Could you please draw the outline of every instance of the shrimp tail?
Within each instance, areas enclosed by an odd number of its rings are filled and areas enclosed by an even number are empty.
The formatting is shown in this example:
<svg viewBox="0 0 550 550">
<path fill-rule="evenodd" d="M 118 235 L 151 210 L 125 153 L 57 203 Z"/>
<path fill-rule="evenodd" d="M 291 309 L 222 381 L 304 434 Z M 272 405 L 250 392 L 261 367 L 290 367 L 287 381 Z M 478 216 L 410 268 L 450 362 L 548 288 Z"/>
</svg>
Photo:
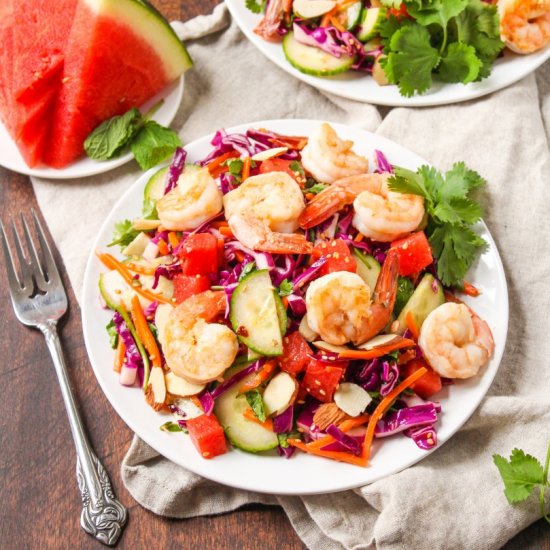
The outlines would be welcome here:
<svg viewBox="0 0 550 550">
<path fill-rule="evenodd" d="M 263 18 L 254 30 L 254 32 L 266 40 L 272 42 L 278 42 L 281 40 L 281 36 L 278 31 L 280 25 L 283 20 L 285 12 L 285 2 L 282 0 L 269 0 L 266 12 Z"/>
<path fill-rule="evenodd" d="M 313 244 L 306 239 L 304 235 L 295 233 L 279 233 L 269 232 L 264 242 L 258 245 L 258 250 L 263 251 L 280 254 L 310 254 L 313 249 Z"/>
<path fill-rule="evenodd" d="M 342 187 L 333 185 L 323 190 L 312 199 L 301 214 L 299 220 L 299 224 L 301 228 L 306 229 L 313 227 L 321 223 L 340 210 L 344 207 L 352 203 L 355 198 L 355 194 L 348 191 Z"/>
</svg>

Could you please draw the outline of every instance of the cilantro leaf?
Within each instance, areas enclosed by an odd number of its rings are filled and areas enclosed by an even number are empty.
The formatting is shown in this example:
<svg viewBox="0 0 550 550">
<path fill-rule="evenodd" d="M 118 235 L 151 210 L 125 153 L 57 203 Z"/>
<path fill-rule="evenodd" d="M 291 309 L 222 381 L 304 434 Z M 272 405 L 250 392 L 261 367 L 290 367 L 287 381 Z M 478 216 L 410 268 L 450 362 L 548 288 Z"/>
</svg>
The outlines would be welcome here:
<svg viewBox="0 0 550 550">
<path fill-rule="evenodd" d="M 424 26 L 435 24 L 445 28 L 451 18 L 455 17 L 463 11 L 468 4 L 469 0 L 416 0 L 413 2 L 407 2 L 407 11 L 417 22 Z"/>
<path fill-rule="evenodd" d="M 118 340 L 119 336 L 115 325 L 113 320 L 111 319 L 109 323 L 105 327 L 107 331 L 109 338 L 109 342 L 112 349 L 116 349 L 118 344 Z"/>
<path fill-rule="evenodd" d="M 305 190 L 306 193 L 318 194 L 319 193 L 328 187 L 329 186 L 321 183 L 317 183 L 306 189 Z"/>
<path fill-rule="evenodd" d="M 528 498 L 536 485 L 544 485 L 546 481 L 541 463 L 534 457 L 515 447 L 512 452 L 509 461 L 497 454 L 493 454 L 493 460 L 499 471 L 504 483 L 504 492 L 509 503 L 514 503 L 522 501 Z"/>
<path fill-rule="evenodd" d="M 266 418 L 265 408 L 262 397 L 259 390 L 255 389 L 249 391 L 245 393 L 246 400 L 253 412 L 260 422 L 265 422 Z"/>
<path fill-rule="evenodd" d="M 393 191 L 408 194 L 420 195 L 426 199 L 430 199 L 430 194 L 425 185 L 424 180 L 420 175 L 415 173 L 410 170 L 400 167 L 394 167 L 394 175 L 388 178 L 389 188 Z"/>
<path fill-rule="evenodd" d="M 393 35 L 390 42 L 391 51 L 386 58 L 381 59 L 382 66 L 387 77 L 390 82 L 398 85 L 402 95 L 410 97 L 416 93 L 423 93 L 431 87 L 432 81 L 432 70 L 437 67 L 440 60 L 439 52 L 431 46 L 430 35 L 427 29 L 419 25 L 412 25 L 401 28 Z"/>
<path fill-rule="evenodd" d="M 280 297 L 289 296 L 287 295 L 293 294 L 292 293 L 294 289 L 293 284 L 285 278 L 280 284 L 277 290 Z"/>
<path fill-rule="evenodd" d="M 246 0 L 245 2 L 246 8 L 253 12 L 254 13 L 259 14 L 263 12 L 266 4 L 267 0 Z"/>
<path fill-rule="evenodd" d="M 381 43 L 387 51 L 390 47 L 391 38 L 400 29 L 414 24 L 413 20 L 409 19 L 402 19 L 395 16 L 393 14 L 389 14 L 389 16 L 378 23 L 378 31 L 381 39 Z"/>
<path fill-rule="evenodd" d="M 115 223 L 115 228 L 113 234 L 113 241 L 108 245 L 109 247 L 117 245 L 120 245 L 121 247 L 125 247 L 129 244 L 136 238 L 140 231 L 133 229 L 133 225 L 132 221 L 126 219 Z"/>
<path fill-rule="evenodd" d="M 456 162 L 453 166 L 445 175 L 445 186 L 441 189 L 440 199 L 448 200 L 457 197 L 464 197 L 470 191 L 485 184 L 486 180 L 473 170 L 467 168 L 463 162 Z"/>
<path fill-rule="evenodd" d="M 255 261 L 248 262 L 250 263 L 245 264 L 239 276 L 239 281 L 240 281 L 250 273 L 256 269 L 256 266 Z"/>
<path fill-rule="evenodd" d="M 481 60 L 477 57 L 475 47 L 459 42 L 455 42 L 450 44 L 445 55 L 442 57 L 441 62 L 438 68 L 438 77 L 445 82 L 456 83 L 460 82 L 465 84 L 475 81 L 478 77 L 481 68 L 483 64 Z"/>
<path fill-rule="evenodd" d="M 240 178 L 240 177 L 242 173 L 243 162 L 241 159 L 237 158 L 227 159 L 226 164 L 228 167 L 230 173 L 234 176 L 238 178 Z"/>
<path fill-rule="evenodd" d="M 131 149 L 137 162 L 143 170 L 147 170 L 158 164 L 173 155 L 177 147 L 181 147 L 182 143 L 178 135 L 172 130 L 162 126 L 152 120 L 148 120 L 141 128 L 131 143 Z"/>
<path fill-rule="evenodd" d="M 296 161 L 292 161 L 289 165 L 289 169 L 295 173 L 299 176 L 304 176 L 305 174 L 304 170 L 300 162 Z"/>
<path fill-rule="evenodd" d="M 182 432 L 184 431 L 182 427 L 177 423 L 170 421 L 168 421 L 160 426 L 160 430 L 162 431 L 171 432 Z"/>
</svg>

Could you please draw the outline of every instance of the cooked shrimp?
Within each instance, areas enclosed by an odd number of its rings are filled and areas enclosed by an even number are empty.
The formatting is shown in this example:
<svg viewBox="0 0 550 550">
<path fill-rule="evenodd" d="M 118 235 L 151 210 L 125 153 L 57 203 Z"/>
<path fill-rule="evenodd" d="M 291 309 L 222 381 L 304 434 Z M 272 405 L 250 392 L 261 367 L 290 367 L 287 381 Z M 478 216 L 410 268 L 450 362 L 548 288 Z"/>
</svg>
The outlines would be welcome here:
<svg viewBox="0 0 550 550">
<path fill-rule="evenodd" d="M 222 193 L 211 176 L 207 168 L 197 168 L 191 169 L 187 168 L 180 176 L 176 187 L 157 201 L 156 206 L 160 221 L 164 227 L 170 230 L 192 230 L 222 210 Z"/>
<path fill-rule="evenodd" d="M 302 163 L 305 169 L 312 174 L 315 179 L 321 182 L 330 184 L 339 179 L 349 176 L 366 173 L 369 165 L 367 159 L 352 152 L 353 142 L 340 139 L 333 128 L 328 123 L 323 123 L 311 134 L 305 147 L 302 151 Z"/>
<path fill-rule="evenodd" d="M 307 322 L 313 331 L 318 333 L 325 342 L 336 345 L 342 345 L 350 341 L 356 345 L 366 342 L 380 332 L 389 322 L 395 302 L 398 272 L 398 257 L 395 251 L 389 252 L 384 263 L 371 299 L 371 290 L 359 275 L 345 271 L 335 272 L 321 277 L 310 284 L 306 292 Z"/>
<path fill-rule="evenodd" d="M 180 304 L 171 312 L 164 328 L 163 350 L 167 365 L 174 374 L 192 383 L 198 384 L 207 383 L 219 378 L 233 362 L 238 352 L 238 342 L 237 337 L 233 331 L 225 325 L 211 322 L 226 309 L 226 297 L 223 291 L 206 291 L 192 296 Z"/>
<path fill-rule="evenodd" d="M 550 0 L 498 0 L 501 39 L 505 42 L 507 47 L 517 53 L 528 54 L 543 48 L 550 43 Z"/>
<path fill-rule="evenodd" d="M 263 18 L 254 30 L 254 32 L 266 40 L 273 42 L 278 42 L 281 40 L 281 36 L 278 31 L 284 16 L 285 0 L 269 0 L 266 12 Z"/>
<path fill-rule="evenodd" d="M 418 343 L 426 359 L 432 368 L 440 375 L 447 378 L 468 378 L 476 375 L 481 367 L 487 363 L 494 350 L 494 343 L 491 331 L 486 322 L 481 319 L 469 308 L 465 305 L 451 302 L 447 302 L 433 310 L 424 321 L 421 328 Z"/>
<path fill-rule="evenodd" d="M 284 172 L 271 172 L 247 178 L 240 186 L 223 197 L 226 218 L 229 226 L 236 237 L 246 246 L 255 250 L 277 253 L 292 253 L 303 254 L 312 252 L 312 244 L 308 242 L 303 234 L 294 233 L 298 227 L 298 219 L 305 206 L 302 191 L 294 179 Z"/>
</svg>

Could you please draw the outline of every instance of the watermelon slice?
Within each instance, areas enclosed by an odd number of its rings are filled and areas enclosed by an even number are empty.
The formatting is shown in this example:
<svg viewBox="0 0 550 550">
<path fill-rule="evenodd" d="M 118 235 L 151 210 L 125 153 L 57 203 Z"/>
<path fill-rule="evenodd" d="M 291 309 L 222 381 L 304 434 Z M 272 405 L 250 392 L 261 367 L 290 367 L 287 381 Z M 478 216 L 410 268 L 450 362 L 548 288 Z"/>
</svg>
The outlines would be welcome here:
<svg viewBox="0 0 550 550">
<path fill-rule="evenodd" d="M 13 0 L 2 0 L 0 3 L 0 118 L 4 123 L 10 132 L 13 127 L 12 116 L 13 110 L 12 106 L 13 100 L 11 89 L 13 63 L 13 37 L 14 33 L 13 16 Z"/>
<path fill-rule="evenodd" d="M 65 61 L 61 86 L 55 106 L 47 148 L 44 155 L 44 161 L 51 166 L 62 168 L 83 154 L 83 143 L 88 134 L 103 120 L 122 113 L 135 106 L 140 106 L 188 69 L 192 64 L 185 48 L 168 23 L 156 9 L 143 0 L 79 0 L 65 52 Z"/>
</svg>

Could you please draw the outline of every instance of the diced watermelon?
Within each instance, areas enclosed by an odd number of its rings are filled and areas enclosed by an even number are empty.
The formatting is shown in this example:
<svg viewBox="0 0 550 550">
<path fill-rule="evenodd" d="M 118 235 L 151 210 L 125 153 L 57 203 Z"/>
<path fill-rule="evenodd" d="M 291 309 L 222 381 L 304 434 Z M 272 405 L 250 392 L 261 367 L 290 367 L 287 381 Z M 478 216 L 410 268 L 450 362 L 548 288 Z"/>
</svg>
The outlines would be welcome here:
<svg viewBox="0 0 550 550">
<path fill-rule="evenodd" d="M 138 0 L 79 0 L 65 54 L 65 61 L 61 89 L 57 99 L 49 141 L 49 146 L 44 157 L 45 163 L 59 168 L 67 165 L 83 153 L 83 143 L 88 134 L 103 120 L 141 105 L 178 77 L 184 71 L 191 66 L 191 61 L 183 45 L 166 21 L 152 6 Z"/>
<path fill-rule="evenodd" d="M 345 367 L 335 365 L 331 365 L 312 359 L 307 366 L 305 374 L 302 383 L 308 393 L 322 402 L 328 403 L 332 401 L 336 389 L 345 372 Z"/>
<path fill-rule="evenodd" d="M 187 275 L 179 273 L 173 277 L 174 293 L 174 298 L 177 304 L 181 303 L 193 295 L 198 294 L 210 289 L 211 285 L 211 282 L 209 277 L 205 275 Z"/>
<path fill-rule="evenodd" d="M 13 96 L 11 90 L 11 85 L 13 74 L 13 39 L 14 35 L 13 12 L 13 0 L 2 0 L 0 3 L 0 118 L 10 133 L 13 128 L 12 114 L 13 112 Z"/>
<path fill-rule="evenodd" d="M 201 455 L 205 458 L 209 459 L 221 454 L 225 453 L 227 449 L 224 431 L 214 414 L 209 415 L 203 414 L 203 415 L 187 420 L 186 425 L 193 443 Z"/>
<path fill-rule="evenodd" d="M 299 331 L 295 331 L 283 338 L 283 355 L 278 358 L 280 369 L 290 374 L 295 375 L 303 371 L 310 361 L 311 349 Z"/>
</svg>

